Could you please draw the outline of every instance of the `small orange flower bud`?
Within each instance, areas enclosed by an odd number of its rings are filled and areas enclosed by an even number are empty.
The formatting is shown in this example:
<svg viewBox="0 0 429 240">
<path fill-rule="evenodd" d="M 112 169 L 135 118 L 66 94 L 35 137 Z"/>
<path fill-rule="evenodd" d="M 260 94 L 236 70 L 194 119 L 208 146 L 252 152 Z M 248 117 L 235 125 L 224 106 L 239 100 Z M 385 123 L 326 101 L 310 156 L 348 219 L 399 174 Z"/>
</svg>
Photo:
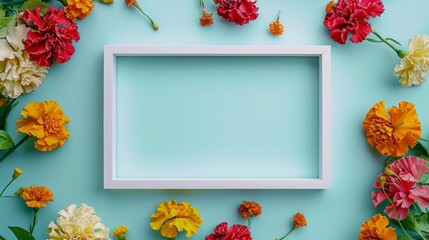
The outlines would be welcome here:
<svg viewBox="0 0 429 240">
<path fill-rule="evenodd" d="M 301 213 L 299 212 L 295 214 L 293 218 L 293 226 L 294 228 L 307 226 L 307 222 L 305 216 Z"/>
<path fill-rule="evenodd" d="M 326 13 L 328 13 L 333 9 L 336 7 L 336 3 L 332 0 L 326 5 Z"/>
<path fill-rule="evenodd" d="M 15 168 L 13 173 L 12 178 L 14 180 L 18 178 L 22 173 L 22 170 L 19 168 Z"/>
<path fill-rule="evenodd" d="M 209 13 L 205 10 L 207 9 L 203 9 L 202 17 L 199 19 L 200 21 L 201 26 L 206 27 L 204 26 L 212 25 L 213 23 L 213 21 L 212 14 Z"/>
<path fill-rule="evenodd" d="M 284 31 L 284 27 L 283 26 L 280 22 L 281 21 L 277 20 L 275 21 L 269 25 L 269 29 L 270 31 L 273 35 L 278 36 L 282 35 Z"/>
</svg>

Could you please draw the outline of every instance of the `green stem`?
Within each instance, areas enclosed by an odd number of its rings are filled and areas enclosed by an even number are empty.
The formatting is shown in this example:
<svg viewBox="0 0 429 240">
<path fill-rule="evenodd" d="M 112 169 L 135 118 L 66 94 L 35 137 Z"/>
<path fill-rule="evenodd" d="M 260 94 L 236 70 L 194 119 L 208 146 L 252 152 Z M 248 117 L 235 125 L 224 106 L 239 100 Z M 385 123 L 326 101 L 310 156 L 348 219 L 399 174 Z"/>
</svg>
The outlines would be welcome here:
<svg viewBox="0 0 429 240">
<path fill-rule="evenodd" d="M 280 240 L 282 240 L 286 238 L 295 228 L 296 227 L 292 227 L 291 229 L 286 235 L 279 239 Z"/>
<path fill-rule="evenodd" d="M 15 179 L 12 179 L 4 188 L 1 192 L 0 194 L 0 198 L 2 196 L 5 191 Z"/>
<path fill-rule="evenodd" d="M 426 138 L 421 137 L 418 139 L 426 142 L 429 142 L 429 138 Z"/>
<path fill-rule="evenodd" d="M 158 30 L 159 27 L 155 24 L 155 23 L 150 17 L 150 16 L 145 13 L 138 4 L 133 5 L 138 9 L 139 9 L 141 13 L 147 17 L 151 23 L 154 30 Z"/>
<path fill-rule="evenodd" d="M 4 154 L 0 159 L 0 163 L 5 159 L 12 153 L 27 140 L 31 137 L 28 135 L 27 135 L 23 138 L 15 145 Z"/>
<path fill-rule="evenodd" d="M 19 0 L 21 1 L 16 1 L 8 3 L 4 3 L 0 4 L 3 6 L 7 6 L 11 5 L 12 6 L 22 4 L 26 1 L 23 1 Z"/>
<path fill-rule="evenodd" d="M 398 222 L 400 226 L 403 231 L 409 238 L 409 239 L 413 239 L 407 232 L 403 226 L 401 222 L 401 220 L 399 220 L 398 214 L 396 210 L 396 208 L 394 204 L 390 198 L 385 191 L 383 184 L 382 186 L 382 190 L 390 204 L 391 204 L 395 213 L 396 218 L 398 218 L 397 222 Z"/>
<path fill-rule="evenodd" d="M 199 0 L 200 5 L 204 10 L 205 7 L 204 0 Z"/>
<path fill-rule="evenodd" d="M 414 201 L 413 205 L 416 210 L 417 211 L 421 214 L 423 214 L 423 212 L 420 206 L 415 202 Z"/>
<path fill-rule="evenodd" d="M 394 50 L 400 58 L 406 57 L 407 53 L 401 50 L 400 50 L 395 47 L 389 42 L 374 30 L 371 30 L 372 33 L 384 43 Z"/>
<path fill-rule="evenodd" d="M 32 234 L 34 230 L 36 223 L 37 225 L 38 219 L 38 212 L 39 208 L 33 208 L 33 221 L 31 225 L 30 226 L 30 233 Z"/>
<path fill-rule="evenodd" d="M 0 196 L 0 198 L 14 198 L 16 196 Z"/>
</svg>

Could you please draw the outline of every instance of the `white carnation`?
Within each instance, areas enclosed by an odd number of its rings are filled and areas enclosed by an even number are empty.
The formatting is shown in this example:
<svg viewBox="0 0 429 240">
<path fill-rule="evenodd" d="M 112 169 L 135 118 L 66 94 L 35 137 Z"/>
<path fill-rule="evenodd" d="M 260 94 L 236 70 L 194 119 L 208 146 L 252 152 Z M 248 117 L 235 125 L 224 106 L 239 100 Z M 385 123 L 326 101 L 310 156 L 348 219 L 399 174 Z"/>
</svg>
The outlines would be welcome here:
<svg viewBox="0 0 429 240">
<path fill-rule="evenodd" d="M 394 69 L 394 75 L 402 78 L 398 81 L 404 86 L 414 86 L 422 84 L 425 80 L 426 75 L 429 73 L 429 37 L 425 35 L 417 35 L 410 39 L 408 49 L 408 54 L 403 58 L 401 60 L 400 64 L 397 64 Z"/>
<path fill-rule="evenodd" d="M 21 41 L 26 38 L 27 34 L 30 29 L 23 25 L 19 25 L 11 29 L 10 29 L 5 39 L 0 39 L 0 92 L 4 97 L 15 98 L 24 93 L 28 93 L 38 88 L 45 78 L 47 71 L 47 67 L 42 67 L 29 59 L 29 55 Z"/>
<path fill-rule="evenodd" d="M 77 207 L 77 205 L 73 204 L 59 212 L 59 217 L 55 223 L 51 221 L 48 228 L 48 240 L 110 240 L 109 235 L 109 229 L 104 226 L 100 221 L 102 220 L 95 215 L 95 210 L 91 207 L 85 204 L 82 204 L 81 207 Z"/>
</svg>

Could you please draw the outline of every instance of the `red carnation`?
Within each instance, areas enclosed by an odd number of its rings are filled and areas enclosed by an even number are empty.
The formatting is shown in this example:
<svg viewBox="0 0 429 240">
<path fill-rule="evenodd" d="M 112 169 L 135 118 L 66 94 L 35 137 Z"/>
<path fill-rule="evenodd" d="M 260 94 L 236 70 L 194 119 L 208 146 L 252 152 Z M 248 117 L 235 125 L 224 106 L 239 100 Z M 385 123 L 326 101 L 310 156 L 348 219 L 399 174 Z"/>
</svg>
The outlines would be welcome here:
<svg viewBox="0 0 429 240">
<path fill-rule="evenodd" d="M 69 61 L 75 50 L 72 45 L 72 41 L 75 40 L 76 42 L 80 39 L 77 25 L 66 18 L 63 10 L 50 7 L 48 12 L 42 17 L 41 14 L 41 10 L 39 7 L 34 10 L 27 10 L 22 14 L 22 18 L 33 30 L 28 32 L 27 39 L 22 41 L 25 47 L 30 56 L 30 60 L 37 62 L 41 66 L 50 67 L 54 61 L 57 63 L 63 63 Z"/>
<path fill-rule="evenodd" d="M 257 12 L 259 8 L 255 5 L 257 0 L 218 0 L 219 5 L 217 8 L 217 14 L 224 19 L 230 22 L 233 22 L 240 25 L 246 24 L 250 21 L 255 20 L 258 16 Z"/>
<path fill-rule="evenodd" d="M 205 240 L 252 240 L 250 231 L 249 230 L 247 226 L 239 225 L 234 225 L 228 229 L 227 223 L 226 222 L 222 222 L 214 229 L 214 233 L 208 236 L 206 236 Z"/>
<path fill-rule="evenodd" d="M 329 29 L 331 38 L 341 44 L 345 44 L 349 33 L 353 35 L 349 40 L 354 43 L 362 42 L 372 30 L 371 26 L 367 21 L 369 18 L 379 16 L 384 12 L 384 7 L 381 0 L 339 0 L 337 4 L 328 11 L 323 22 L 324 26 Z"/>
</svg>

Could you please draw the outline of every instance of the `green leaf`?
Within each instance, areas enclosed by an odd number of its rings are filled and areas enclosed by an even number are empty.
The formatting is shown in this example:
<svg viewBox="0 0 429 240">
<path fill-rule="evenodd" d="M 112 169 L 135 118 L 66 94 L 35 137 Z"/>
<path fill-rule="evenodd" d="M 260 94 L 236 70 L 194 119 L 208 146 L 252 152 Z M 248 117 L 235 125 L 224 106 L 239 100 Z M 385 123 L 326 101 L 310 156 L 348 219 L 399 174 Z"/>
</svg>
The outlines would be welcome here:
<svg viewBox="0 0 429 240">
<path fill-rule="evenodd" d="M 48 5 L 40 0 L 26 0 L 28 1 L 24 2 L 22 6 L 17 9 L 19 12 L 23 12 L 27 10 L 33 10 L 37 8 L 35 7 L 40 7 L 41 9 L 41 13 L 42 15 L 46 13 L 48 10 Z"/>
<path fill-rule="evenodd" d="M 14 144 L 13 140 L 7 132 L 3 130 L 0 130 L 0 150 L 4 150 L 12 148 L 15 144 Z"/>
<path fill-rule="evenodd" d="M 9 228 L 14 234 L 18 240 L 35 240 L 35 238 L 26 230 L 22 228 L 13 226 L 9 226 Z"/>
<path fill-rule="evenodd" d="M 429 213 L 426 213 L 421 215 L 416 218 L 417 227 L 422 231 L 429 233 Z"/>
<path fill-rule="evenodd" d="M 387 41 L 390 41 L 398 45 L 402 46 L 399 42 L 392 38 L 386 38 Z"/>
<path fill-rule="evenodd" d="M 367 41 L 375 43 L 380 43 L 383 41 L 375 39 L 371 38 L 366 38 Z"/>
<path fill-rule="evenodd" d="M 411 238 L 407 235 L 403 234 L 399 234 L 398 237 L 398 239 L 409 240 L 413 240 L 415 239 Z"/>
<path fill-rule="evenodd" d="M 11 111 L 18 103 L 14 103 L 16 99 L 8 99 L 1 105 L 0 106 L 0 130 L 5 130 L 6 128 L 7 123 L 7 119 Z"/>
<path fill-rule="evenodd" d="M 400 221 L 403 227 L 408 230 L 416 231 L 417 227 L 417 224 L 416 219 L 414 215 L 410 213 L 408 213 L 408 214 L 405 219 L 404 219 Z M 392 219 L 392 223 L 393 223 L 398 226 L 400 226 L 399 221 L 394 219 Z"/>
<path fill-rule="evenodd" d="M 402 157 L 397 157 L 390 156 L 386 157 L 384 166 L 386 167 L 397 160 L 401 158 Z"/>
<path fill-rule="evenodd" d="M 427 185 L 429 185 L 429 173 L 428 173 L 424 174 L 424 175 L 420 177 L 419 182 L 419 183 Z"/>
<path fill-rule="evenodd" d="M 15 13 L 15 15 L 8 17 L 0 17 L 0 38 L 2 38 L 6 37 L 7 33 L 8 33 L 9 29 L 13 28 L 16 24 L 16 19 L 17 15 Z"/>
<path fill-rule="evenodd" d="M 0 240 L 7 240 L 5 238 L 0 235 Z"/>
<path fill-rule="evenodd" d="M 6 12 L 3 7 L 3 6 L 0 5 L 0 18 L 2 18 L 6 16 Z M 1 240 L 1 237 L 0 239 Z"/>
</svg>

